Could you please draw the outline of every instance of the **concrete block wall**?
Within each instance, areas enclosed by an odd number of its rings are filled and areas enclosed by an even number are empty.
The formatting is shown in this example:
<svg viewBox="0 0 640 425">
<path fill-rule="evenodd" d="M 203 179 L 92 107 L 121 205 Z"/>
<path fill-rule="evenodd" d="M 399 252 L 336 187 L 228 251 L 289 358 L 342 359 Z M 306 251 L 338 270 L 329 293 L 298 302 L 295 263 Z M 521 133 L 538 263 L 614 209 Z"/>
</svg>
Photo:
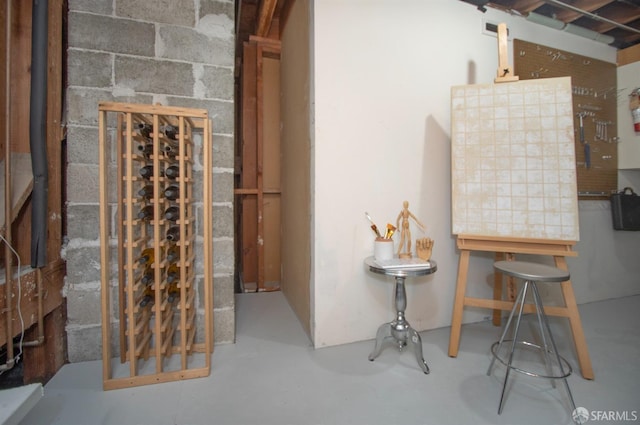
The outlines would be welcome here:
<svg viewBox="0 0 640 425">
<path fill-rule="evenodd" d="M 104 101 L 156 104 L 208 109 L 213 124 L 213 247 L 214 281 L 208 283 L 199 278 L 197 286 L 214 285 L 214 343 L 232 343 L 235 339 L 233 210 L 234 124 L 233 74 L 234 70 L 234 4 L 232 0 L 69 0 L 66 108 L 67 136 L 67 242 L 62 252 L 67 264 L 65 291 L 68 311 L 67 334 L 69 361 L 74 362 L 101 359 L 100 276 L 98 133 L 97 102 Z"/>
</svg>

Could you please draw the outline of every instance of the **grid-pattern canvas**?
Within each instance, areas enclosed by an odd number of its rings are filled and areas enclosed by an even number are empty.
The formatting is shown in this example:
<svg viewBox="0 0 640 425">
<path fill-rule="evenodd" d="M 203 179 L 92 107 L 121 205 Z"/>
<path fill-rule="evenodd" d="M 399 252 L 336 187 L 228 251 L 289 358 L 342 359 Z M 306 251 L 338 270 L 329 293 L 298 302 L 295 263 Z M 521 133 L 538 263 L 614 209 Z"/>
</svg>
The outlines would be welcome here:
<svg viewBox="0 0 640 425">
<path fill-rule="evenodd" d="M 520 81 L 506 83 L 457 86 L 452 88 L 452 218 L 453 234 L 545 239 L 575 241 L 579 238 L 577 192 L 571 81 L 569 77 Z"/>
</svg>

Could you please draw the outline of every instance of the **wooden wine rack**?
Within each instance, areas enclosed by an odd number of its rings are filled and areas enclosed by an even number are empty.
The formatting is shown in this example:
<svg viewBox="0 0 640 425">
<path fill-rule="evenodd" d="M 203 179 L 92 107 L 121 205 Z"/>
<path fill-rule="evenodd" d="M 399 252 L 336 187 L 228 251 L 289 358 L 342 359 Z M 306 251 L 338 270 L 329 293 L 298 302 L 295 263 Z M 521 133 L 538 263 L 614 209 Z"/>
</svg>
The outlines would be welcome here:
<svg viewBox="0 0 640 425">
<path fill-rule="evenodd" d="M 100 102 L 99 110 L 100 213 L 103 386 L 105 390 L 207 376 L 210 372 L 210 359 L 213 346 L 213 308 L 211 204 L 211 123 L 206 110 L 137 104 Z M 202 159 L 203 173 L 202 194 L 195 193 L 193 136 L 196 132 L 202 134 Z M 196 275 L 196 238 L 198 229 L 202 229 L 203 293 L 197 294 Z M 204 301 L 204 324 L 198 327 L 197 297 Z M 202 200 L 201 226 L 196 226 L 196 209 Z M 115 207 L 115 232 L 110 229 L 112 221 L 110 210 Z M 114 324 L 118 324 L 118 343 L 112 339 Z M 114 239 L 117 239 L 115 261 L 110 258 Z M 204 353 L 203 358 L 194 359 L 193 352 Z M 196 341 L 196 334 L 204 329 L 204 334 Z M 119 347 L 119 365 L 114 347 Z M 114 201 L 113 186 L 118 182 Z M 115 154 L 115 165 L 109 158 Z"/>
</svg>

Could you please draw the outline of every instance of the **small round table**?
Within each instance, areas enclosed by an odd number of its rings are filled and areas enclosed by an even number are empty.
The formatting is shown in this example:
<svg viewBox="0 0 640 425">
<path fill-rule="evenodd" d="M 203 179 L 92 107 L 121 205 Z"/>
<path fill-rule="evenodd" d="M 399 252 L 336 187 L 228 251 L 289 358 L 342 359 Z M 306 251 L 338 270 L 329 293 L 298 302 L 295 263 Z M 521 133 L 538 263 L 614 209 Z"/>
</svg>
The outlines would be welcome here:
<svg viewBox="0 0 640 425">
<path fill-rule="evenodd" d="M 396 317 L 393 321 L 383 324 L 377 329 L 376 340 L 374 349 L 369 356 L 369 360 L 372 361 L 381 353 L 384 341 L 388 338 L 394 338 L 400 352 L 410 342 L 412 346 L 417 360 L 420 367 L 425 374 L 429 374 L 429 368 L 423 357 L 421 338 L 417 331 L 412 328 L 405 318 L 406 301 L 405 278 L 428 275 L 436 272 L 437 268 L 436 262 L 432 260 L 423 265 L 415 264 L 409 264 L 405 266 L 389 268 L 382 267 L 375 261 L 374 257 L 368 257 L 364 261 L 371 272 L 395 277 L 395 301 Z"/>
</svg>

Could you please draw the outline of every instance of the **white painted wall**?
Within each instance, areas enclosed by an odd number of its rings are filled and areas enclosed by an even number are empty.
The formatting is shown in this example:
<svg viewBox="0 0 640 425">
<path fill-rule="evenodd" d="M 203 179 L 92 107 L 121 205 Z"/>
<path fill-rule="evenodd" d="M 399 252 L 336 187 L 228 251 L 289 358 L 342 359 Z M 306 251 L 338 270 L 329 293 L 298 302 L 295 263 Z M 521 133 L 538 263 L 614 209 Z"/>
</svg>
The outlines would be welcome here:
<svg viewBox="0 0 640 425">
<path fill-rule="evenodd" d="M 320 347 L 373 338 L 378 325 L 392 319 L 393 279 L 372 274 L 363 266 L 363 259 L 372 254 L 373 234 L 364 215 L 367 210 L 380 227 L 395 221 L 405 199 L 410 202 L 409 208 L 428 228 L 427 235 L 435 240 L 433 259 L 439 263 L 435 275 L 409 280 L 407 287 L 408 299 L 407 318 L 415 329 L 422 330 L 450 325 L 458 257 L 450 221 L 450 87 L 455 85 L 492 82 L 497 68 L 497 38 L 482 34 L 483 21 L 507 22 L 511 37 L 530 41 L 615 63 L 616 49 L 583 38 L 527 22 L 523 19 L 493 10 L 483 14 L 470 4 L 449 0 L 316 0 L 313 5 L 313 85 L 312 102 L 315 119 L 312 140 L 314 177 L 312 181 L 312 303 L 314 307 L 312 331 L 315 346 Z M 640 249 L 640 232 L 621 236 L 612 231 L 608 209 L 580 207 L 580 230 L 584 243 L 577 244 L 580 257 L 569 260 L 578 302 L 583 302 L 640 292 L 640 262 L 630 254 Z M 469 294 L 490 296 L 491 292 L 492 255 L 472 254 Z M 482 320 L 490 311 L 466 309 L 465 322 Z M 423 235 L 414 230 L 414 239 Z"/>
<path fill-rule="evenodd" d="M 629 109 L 629 94 L 635 89 L 640 87 L 640 61 L 632 63 L 622 66 L 617 69 L 617 80 L 619 97 L 618 100 L 618 113 L 617 117 L 618 125 L 618 136 L 620 137 L 618 165 L 619 169 L 633 169 L 640 170 L 640 132 L 634 132 L 633 123 L 631 112 Z M 636 189 L 640 192 L 640 186 Z"/>
</svg>

